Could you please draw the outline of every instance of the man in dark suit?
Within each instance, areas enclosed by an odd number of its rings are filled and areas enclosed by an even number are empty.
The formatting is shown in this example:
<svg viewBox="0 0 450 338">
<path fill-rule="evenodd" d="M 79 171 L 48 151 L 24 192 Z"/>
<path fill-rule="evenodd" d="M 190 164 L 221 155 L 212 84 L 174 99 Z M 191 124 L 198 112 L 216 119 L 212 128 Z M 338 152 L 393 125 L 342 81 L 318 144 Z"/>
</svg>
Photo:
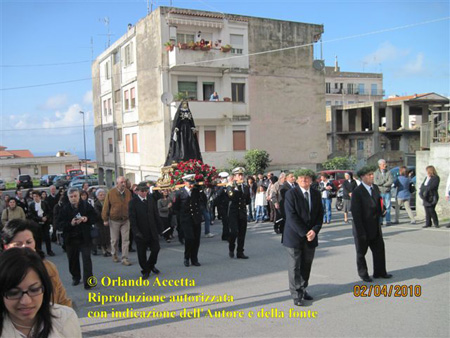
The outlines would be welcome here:
<svg viewBox="0 0 450 338">
<path fill-rule="evenodd" d="M 158 214 L 157 208 L 152 196 L 148 194 L 149 188 L 145 182 L 140 182 L 136 189 L 136 194 L 129 203 L 128 208 L 130 224 L 131 228 L 132 228 L 137 248 L 138 261 L 141 268 L 142 278 L 147 280 L 152 272 L 159 275 L 160 271 L 155 267 L 157 260 L 158 254 L 160 250 L 159 235 L 162 231 L 162 226 L 160 218 Z M 147 260 L 147 248 L 150 248 L 150 255 Z"/>
<path fill-rule="evenodd" d="M 385 254 L 385 250 L 380 221 L 385 212 L 382 205 L 380 192 L 377 185 L 373 184 L 374 180 L 374 168 L 365 166 L 357 173 L 363 182 L 352 192 L 351 207 L 353 218 L 353 233 L 357 255 L 357 266 L 358 274 L 363 281 L 368 282 L 374 281 L 369 277 L 365 256 L 369 247 L 372 251 L 374 268 L 374 278 L 391 278 L 393 275 L 386 273 Z"/>
<path fill-rule="evenodd" d="M 299 186 L 292 188 L 286 192 L 284 206 L 286 215 L 286 219 L 282 242 L 286 248 L 288 253 L 288 264 L 289 286 L 290 291 L 296 306 L 303 306 L 303 300 L 310 300 L 314 299 L 305 291 L 308 285 L 315 249 L 318 245 L 318 234 L 322 226 L 323 218 L 323 211 L 320 193 L 316 190 L 309 188 L 315 177 L 315 173 L 311 170 L 307 169 L 302 169 L 298 174 L 297 182 Z"/>
<path fill-rule="evenodd" d="M 250 194 L 249 187 L 244 184 L 244 175 L 245 169 L 241 167 L 238 167 L 232 170 L 233 178 L 233 182 L 227 186 L 227 194 L 229 199 L 228 214 L 228 220 L 230 232 L 228 240 L 229 242 L 229 257 L 234 259 L 234 251 L 236 247 L 236 238 L 237 240 L 236 258 L 240 259 L 248 259 L 249 257 L 244 254 L 244 248 L 247 225 L 247 206 L 250 202 Z"/>
<path fill-rule="evenodd" d="M 190 262 L 195 266 L 201 266 L 198 260 L 198 252 L 200 244 L 201 228 L 202 215 L 200 209 L 200 191 L 195 185 L 195 175 L 191 174 L 183 177 L 185 183 L 184 187 L 177 191 L 176 198 L 174 205 L 174 210 L 178 213 L 185 240 L 184 264 L 187 268 L 190 264 Z"/>
<path fill-rule="evenodd" d="M 215 199 L 215 203 L 217 206 L 219 218 L 221 218 L 222 222 L 222 233 L 221 237 L 222 241 L 228 241 L 229 236 L 228 213 L 228 209 L 229 199 L 227 194 L 227 190 L 226 186 L 217 187 L 217 190 Z M 220 172 L 219 175 L 222 184 L 226 184 L 228 181 L 229 174 L 226 172 Z"/>
<path fill-rule="evenodd" d="M 37 223 L 40 231 L 40 239 L 37 241 L 36 246 L 38 250 L 41 250 L 43 240 L 45 242 L 47 254 L 50 256 L 54 256 L 55 255 L 51 247 L 50 226 L 52 211 L 49 207 L 46 202 L 41 200 L 41 193 L 38 191 L 32 191 L 33 202 L 30 203 L 28 211 L 28 218 L 32 220 Z"/>
</svg>

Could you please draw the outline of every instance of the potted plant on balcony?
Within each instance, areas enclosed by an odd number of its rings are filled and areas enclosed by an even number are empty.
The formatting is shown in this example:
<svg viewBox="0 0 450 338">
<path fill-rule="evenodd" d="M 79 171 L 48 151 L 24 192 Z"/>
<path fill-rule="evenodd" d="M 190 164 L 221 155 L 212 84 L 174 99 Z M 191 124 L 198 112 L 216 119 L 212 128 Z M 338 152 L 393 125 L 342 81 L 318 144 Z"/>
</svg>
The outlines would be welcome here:
<svg viewBox="0 0 450 338">
<path fill-rule="evenodd" d="M 164 44 L 164 45 L 166 49 L 166 51 L 173 51 L 174 47 L 174 45 L 172 41 L 169 41 Z"/>
<path fill-rule="evenodd" d="M 223 52 L 226 53 L 230 51 L 232 47 L 231 45 L 227 44 L 223 46 L 219 49 Z"/>
<path fill-rule="evenodd" d="M 196 45 L 194 41 L 189 41 L 187 45 L 188 48 L 194 50 L 195 50 L 195 47 Z"/>
<path fill-rule="evenodd" d="M 212 48 L 211 47 L 210 45 L 205 45 L 201 47 L 201 50 L 204 51 L 208 51 Z"/>
<path fill-rule="evenodd" d="M 225 97 L 223 98 L 224 102 L 231 102 L 231 98 L 229 97 Z"/>
<path fill-rule="evenodd" d="M 187 43 L 183 43 L 179 42 L 178 44 L 178 48 L 184 50 L 188 49 L 188 45 Z"/>
<path fill-rule="evenodd" d="M 187 93 L 183 92 L 179 92 L 175 95 L 174 100 L 176 101 L 180 101 L 187 100 L 188 98 L 188 97 Z"/>
</svg>

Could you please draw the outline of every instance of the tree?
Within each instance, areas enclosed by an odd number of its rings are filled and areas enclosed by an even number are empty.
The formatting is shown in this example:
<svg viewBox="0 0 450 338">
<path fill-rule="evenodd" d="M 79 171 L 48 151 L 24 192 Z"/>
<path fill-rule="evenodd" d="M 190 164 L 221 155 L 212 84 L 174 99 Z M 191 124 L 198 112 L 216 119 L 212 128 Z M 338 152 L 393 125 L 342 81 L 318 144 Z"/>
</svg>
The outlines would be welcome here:
<svg viewBox="0 0 450 338">
<path fill-rule="evenodd" d="M 269 154 L 264 150 L 253 149 L 248 151 L 247 152 L 244 157 L 246 162 L 246 168 L 247 173 L 252 174 L 254 174 L 263 173 L 265 169 L 269 166 L 270 161 Z"/>
<path fill-rule="evenodd" d="M 323 163 L 323 167 L 328 170 L 353 170 L 355 169 L 356 161 L 355 157 L 351 156 L 349 157 L 336 157 L 327 161 Z"/>
</svg>

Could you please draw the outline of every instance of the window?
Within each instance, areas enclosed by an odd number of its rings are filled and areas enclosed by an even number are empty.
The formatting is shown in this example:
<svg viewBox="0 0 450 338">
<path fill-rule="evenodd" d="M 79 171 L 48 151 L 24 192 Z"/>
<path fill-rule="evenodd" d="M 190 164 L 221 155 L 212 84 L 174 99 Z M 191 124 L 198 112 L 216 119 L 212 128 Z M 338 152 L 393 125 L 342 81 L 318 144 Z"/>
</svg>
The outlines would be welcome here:
<svg viewBox="0 0 450 338">
<path fill-rule="evenodd" d="M 178 92 L 180 92 L 186 95 L 188 99 L 193 100 L 197 100 L 197 82 L 179 81 L 178 82 Z"/>
<path fill-rule="evenodd" d="M 112 100 L 110 97 L 108 100 L 108 114 L 111 115 L 112 115 Z"/>
<path fill-rule="evenodd" d="M 114 64 L 117 64 L 120 60 L 120 52 L 119 50 L 113 53 L 113 60 Z"/>
<path fill-rule="evenodd" d="M 235 102 L 245 102 L 244 98 L 244 94 L 245 84 L 241 83 L 232 83 L 232 101 Z"/>
<path fill-rule="evenodd" d="M 131 109 L 135 108 L 136 104 L 135 95 L 135 88 L 131 88 L 130 90 L 131 102 Z"/>
<path fill-rule="evenodd" d="M 211 96 L 214 92 L 215 90 L 215 86 L 214 82 L 203 82 L 203 100 L 208 102 Z"/>
<path fill-rule="evenodd" d="M 216 131 L 205 131 L 204 135 L 205 137 L 205 151 L 208 152 L 215 152 L 216 150 Z"/>
<path fill-rule="evenodd" d="M 126 152 L 129 153 L 131 152 L 131 141 L 130 134 L 126 134 L 125 137 L 126 135 Z"/>
<path fill-rule="evenodd" d="M 378 95 L 377 92 L 378 92 L 377 88 L 377 84 L 371 84 L 371 95 Z"/>
<path fill-rule="evenodd" d="M 363 151 L 364 149 L 364 140 L 360 139 L 358 140 L 357 141 L 357 150 L 359 151 Z"/>
<path fill-rule="evenodd" d="M 121 94 L 120 90 L 121 89 L 115 91 L 115 101 L 116 103 L 121 101 Z"/>
<path fill-rule="evenodd" d="M 138 153 L 138 146 L 137 133 L 133 133 L 132 136 L 132 152 L 134 153 Z"/>
<path fill-rule="evenodd" d="M 118 128 L 117 131 L 117 140 L 118 142 L 122 141 L 122 128 Z"/>
<path fill-rule="evenodd" d="M 230 43 L 232 47 L 231 52 L 231 53 L 236 54 L 243 54 L 244 38 L 244 36 L 242 35 L 234 34 L 230 34 Z"/>
<path fill-rule="evenodd" d="M 326 85 L 326 92 L 327 94 L 331 93 L 331 83 L 327 82 Z"/>
<path fill-rule="evenodd" d="M 103 112 L 106 117 L 108 111 L 107 104 L 107 100 L 104 100 L 103 103 Z"/>
<path fill-rule="evenodd" d="M 129 66 L 129 65 L 133 64 L 134 60 L 133 49 L 133 42 L 131 42 L 124 48 L 125 50 L 125 67 Z"/>
<path fill-rule="evenodd" d="M 113 151 L 113 140 L 112 138 L 108 138 L 108 145 L 109 153 L 112 153 Z"/>
<path fill-rule="evenodd" d="M 109 61 L 105 63 L 105 75 L 106 79 L 110 79 L 110 69 L 109 65 L 110 63 Z"/>
<path fill-rule="evenodd" d="M 365 91 L 364 84 L 360 83 L 358 85 L 358 89 L 359 95 L 365 95 Z"/>
<path fill-rule="evenodd" d="M 349 94 L 353 94 L 354 92 L 354 85 L 352 83 L 348 83 L 347 86 L 347 93 Z"/>
<path fill-rule="evenodd" d="M 187 43 L 191 41 L 194 41 L 194 34 L 190 33 L 177 33 L 177 42 L 183 43 Z"/>
<path fill-rule="evenodd" d="M 233 150 L 236 151 L 246 150 L 246 132 L 244 131 L 233 131 Z"/>
<path fill-rule="evenodd" d="M 125 111 L 129 110 L 129 92 L 130 91 L 126 90 L 124 92 L 124 109 Z"/>
</svg>

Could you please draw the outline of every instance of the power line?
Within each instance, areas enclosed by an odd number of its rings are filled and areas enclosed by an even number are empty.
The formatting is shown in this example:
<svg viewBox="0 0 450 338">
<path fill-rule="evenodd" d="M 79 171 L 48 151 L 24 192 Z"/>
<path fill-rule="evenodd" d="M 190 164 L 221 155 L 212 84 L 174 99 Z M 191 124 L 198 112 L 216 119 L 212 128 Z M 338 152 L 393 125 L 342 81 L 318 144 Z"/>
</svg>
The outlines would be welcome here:
<svg viewBox="0 0 450 338">
<path fill-rule="evenodd" d="M 0 65 L 0 67 L 4 68 L 23 67 L 37 67 L 56 66 L 69 65 L 85 63 L 91 62 L 91 60 L 84 60 L 86 61 L 82 61 L 64 62 L 55 63 L 41 64 L 25 64 L 19 65 L 21 64 L 13 65 L 15 64 L 9 65 Z"/>
<path fill-rule="evenodd" d="M 353 39 L 389 32 L 395 31 L 438 22 L 449 20 L 450 17 L 445 17 L 411 24 L 389 28 L 379 30 L 370 32 L 353 35 L 345 37 L 337 38 L 323 41 L 322 43 L 330 43 Z M 306 43 L 308 44 L 299 45 L 264 51 L 244 54 L 210 60 L 198 61 L 182 64 L 185 65 L 197 65 L 214 62 L 227 60 L 235 58 L 249 57 L 278 52 L 302 48 L 314 45 L 314 43 Z M 5 91 L 38 87 L 77 82 L 91 80 L 100 77 L 88 77 L 90 78 L 79 79 L 48 83 L 14 87 L 4 88 L 0 88 L 0 91 Z M 152 67 L 140 69 L 140 72 L 160 68 L 158 67 Z M 121 72 L 121 74 L 125 74 L 128 72 Z M 112 74 L 116 76 L 120 74 Z"/>
</svg>

